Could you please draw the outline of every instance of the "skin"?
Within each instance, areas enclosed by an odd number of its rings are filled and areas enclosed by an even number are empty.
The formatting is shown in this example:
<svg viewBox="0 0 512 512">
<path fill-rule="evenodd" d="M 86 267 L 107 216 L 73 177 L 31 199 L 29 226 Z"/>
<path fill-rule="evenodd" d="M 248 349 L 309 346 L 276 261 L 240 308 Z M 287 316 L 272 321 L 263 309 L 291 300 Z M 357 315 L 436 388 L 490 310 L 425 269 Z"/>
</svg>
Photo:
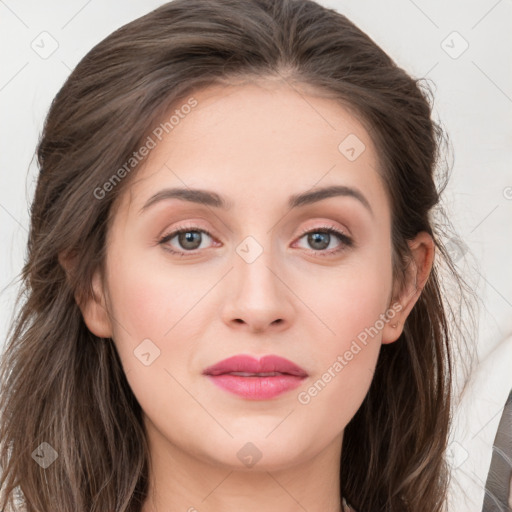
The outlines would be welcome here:
<svg viewBox="0 0 512 512">
<path fill-rule="evenodd" d="M 93 282 L 96 297 L 81 306 L 87 326 L 95 335 L 114 340 L 129 383 L 144 411 L 151 456 L 150 493 L 143 512 L 181 511 L 200 512 L 323 510 L 333 512 L 341 510 L 339 483 L 340 457 L 344 428 L 359 408 L 369 388 L 381 344 L 395 342 L 430 273 L 434 255 L 432 238 L 421 232 L 410 244 L 414 258 L 403 293 L 394 298 L 391 265 L 391 212 L 386 191 L 377 171 L 380 162 L 373 143 L 360 121 L 334 101 L 305 88 L 291 87 L 278 80 L 225 87 L 213 86 L 193 94 L 199 104 L 156 145 L 119 202 L 108 233 L 105 280 L 97 272 Z M 235 354 L 277 354 L 295 362 L 309 373 L 300 387 L 267 401 L 242 399 L 215 386 L 201 373 L 206 367 Z M 356 354 L 307 405 L 298 401 L 299 393 L 309 389 L 349 348 L 359 334 L 374 324 L 395 303 L 402 309 Z M 145 202 L 159 190 L 170 187 L 202 188 L 218 192 L 233 204 L 229 210 L 173 199 L 164 200 L 139 213 Z M 344 185 L 357 188 L 369 201 L 373 215 L 354 197 L 337 196 L 289 211 L 286 203 L 290 195 L 330 185 Z M 182 257 L 170 254 L 157 240 L 185 223 L 187 228 L 206 229 L 195 255 Z M 350 236 L 356 245 L 326 257 L 318 254 L 344 246 L 333 234 L 326 249 L 317 249 L 300 230 L 314 231 L 326 223 Z M 367 148 L 352 162 L 337 149 L 348 134 L 355 134 Z M 144 339 L 150 339 L 161 352 L 147 367 L 133 353 Z M 235 249 L 250 235 L 264 251 L 250 264 Z M 261 452 L 261 459 L 249 468 L 236 453 L 250 441 Z M 186 253 L 177 236 L 165 245 Z"/>
</svg>

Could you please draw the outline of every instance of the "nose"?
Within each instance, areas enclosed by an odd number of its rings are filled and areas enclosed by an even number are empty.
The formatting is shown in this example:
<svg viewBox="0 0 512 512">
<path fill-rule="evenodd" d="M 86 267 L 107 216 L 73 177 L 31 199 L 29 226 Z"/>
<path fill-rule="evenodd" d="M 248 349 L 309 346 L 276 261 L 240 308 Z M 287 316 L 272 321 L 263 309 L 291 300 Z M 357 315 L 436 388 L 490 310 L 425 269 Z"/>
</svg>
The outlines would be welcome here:
<svg viewBox="0 0 512 512">
<path fill-rule="evenodd" d="M 234 260 L 234 267 L 227 277 L 226 287 L 229 291 L 222 307 L 221 315 L 223 320 L 229 327 L 243 331 L 256 333 L 269 332 L 277 332 L 287 329 L 293 321 L 294 309 L 292 299 L 294 295 L 286 278 L 286 274 L 273 256 L 265 249 L 252 263 L 236 254 Z"/>
</svg>

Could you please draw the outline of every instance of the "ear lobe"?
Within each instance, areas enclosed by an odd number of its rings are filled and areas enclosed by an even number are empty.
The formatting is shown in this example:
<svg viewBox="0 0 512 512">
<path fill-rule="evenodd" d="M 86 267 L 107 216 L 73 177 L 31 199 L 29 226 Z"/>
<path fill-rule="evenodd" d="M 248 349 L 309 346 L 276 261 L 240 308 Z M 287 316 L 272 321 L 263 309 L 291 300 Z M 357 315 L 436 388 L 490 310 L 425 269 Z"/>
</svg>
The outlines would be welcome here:
<svg viewBox="0 0 512 512">
<path fill-rule="evenodd" d="M 95 335 L 101 338 L 112 338 L 112 328 L 106 307 L 105 294 L 99 268 L 94 273 L 91 284 L 92 288 L 93 296 L 88 298 L 84 301 L 80 301 L 75 293 L 75 300 L 81 311 L 85 322 L 89 330 Z M 69 278 L 73 271 L 73 259 L 69 256 L 61 253 L 58 258 L 68 277 Z"/>
<path fill-rule="evenodd" d="M 82 306 L 79 304 L 85 322 L 88 328 L 92 333 L 101 338 L 113 338 L 112 329 L 106 306 L 105 295 L 99 270 L 96 270 L 92 279 L 93 297 L 89 297 Z"/>
<path fill-rule="evenodd" d="M 425 232 L 420 232 L 413 240 L 408 242 L 412 253 L 412 259 L 407 267 L 406 278 L 406 284 L 401 292 L 397 302 L 393 303 L 393 309 L 399 312 L 384 326 L 382 337 L 382 344 L 388 344 L 397 340 L 402 333 L 405 322 L 408 316 L 421 294 L 431 271 L 433 265 L 435 252 L 435 245 L 431 236 Z"/>
</svg>

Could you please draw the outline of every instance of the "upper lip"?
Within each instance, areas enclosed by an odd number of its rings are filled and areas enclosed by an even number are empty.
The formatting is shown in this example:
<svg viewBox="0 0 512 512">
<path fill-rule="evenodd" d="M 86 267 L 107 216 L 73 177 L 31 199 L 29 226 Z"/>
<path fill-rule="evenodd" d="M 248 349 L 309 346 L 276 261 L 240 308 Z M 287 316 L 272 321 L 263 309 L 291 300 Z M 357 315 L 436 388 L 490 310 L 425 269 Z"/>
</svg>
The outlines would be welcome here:
<svg viewBox="0 0 512 512">
<path fill-rule="evenodd" d="M 258 360 L 258 359 L 248 355 L 235 355 L 235 356 L 225 359 L 205 369 L 202 374 L 215 376 L 229 373 L 238 372 L 251 373 L 255 374 L 262 373 L 278 373 L 291 375 L 305 378 L 308 374 L 305 370 L 291 361 L 276 355 L 267 355 Z"/>
</svg>

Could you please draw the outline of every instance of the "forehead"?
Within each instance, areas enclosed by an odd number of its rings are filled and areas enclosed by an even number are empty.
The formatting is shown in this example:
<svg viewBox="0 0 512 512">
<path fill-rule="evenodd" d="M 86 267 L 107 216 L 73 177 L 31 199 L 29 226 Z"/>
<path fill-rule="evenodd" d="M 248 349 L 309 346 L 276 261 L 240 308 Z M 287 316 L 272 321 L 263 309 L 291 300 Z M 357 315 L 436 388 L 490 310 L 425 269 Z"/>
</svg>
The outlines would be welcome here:
<svg viewBox="0 0 512 512">
<path fill-rule="evenodd" d="M 265 199 L 265 205 L 280 205 L 291 195 L 308 189 L 333 185 L 343 185 L 361 190 L 376 212 L 384 213 L 389 209 L 384 186 L 378 171 L 380 163 L 373 142 L 360 120 L 338 102 L 323 96 L 311 88 L 292 86 L 278 80 L 232 86 L 214 85 L 192 94 L 197 104 L 162 134 L 160 140 L 153 136 L 155 145 L 142 166 L 137 171 L 121 209 L 139 212 L 149 197 L 166 187 L 200 188 L 215 191 L 227 199 L 230 205 L 237 208 L 258 200 L 258 207 L 262 207 L 261 197 Z M 172 111 L 162 116 L 162 124 L 168 120 L 180 105 L 174 105 Z"/>
</svg>

